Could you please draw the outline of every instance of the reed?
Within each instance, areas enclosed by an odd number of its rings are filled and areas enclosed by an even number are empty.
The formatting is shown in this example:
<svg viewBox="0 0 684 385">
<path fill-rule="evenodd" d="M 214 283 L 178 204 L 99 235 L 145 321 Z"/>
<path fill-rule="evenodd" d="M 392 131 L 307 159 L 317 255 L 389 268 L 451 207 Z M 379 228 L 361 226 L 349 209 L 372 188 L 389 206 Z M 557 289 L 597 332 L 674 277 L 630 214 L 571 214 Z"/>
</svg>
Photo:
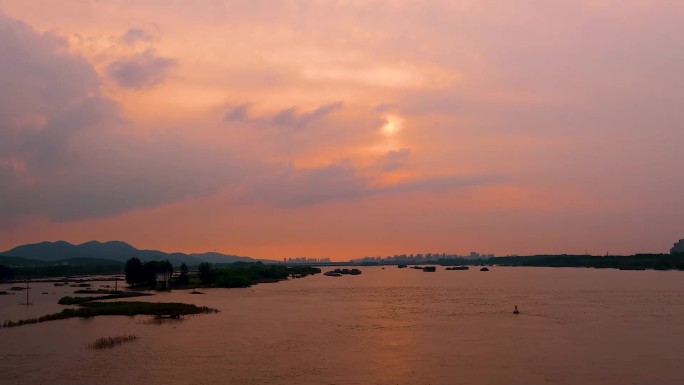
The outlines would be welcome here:
<svg viewBox="0 0 684 385">
<path fill-rule="evenodd" d="M 104 337 L 96 339 L 95 341 L 87 345 L 88 348 L 96 350 L 103 349 L 109 349 L 127 342 L 130 342 L 138 339 L 137 335 L 130 334 L 112 337 Z"/>
</svg>

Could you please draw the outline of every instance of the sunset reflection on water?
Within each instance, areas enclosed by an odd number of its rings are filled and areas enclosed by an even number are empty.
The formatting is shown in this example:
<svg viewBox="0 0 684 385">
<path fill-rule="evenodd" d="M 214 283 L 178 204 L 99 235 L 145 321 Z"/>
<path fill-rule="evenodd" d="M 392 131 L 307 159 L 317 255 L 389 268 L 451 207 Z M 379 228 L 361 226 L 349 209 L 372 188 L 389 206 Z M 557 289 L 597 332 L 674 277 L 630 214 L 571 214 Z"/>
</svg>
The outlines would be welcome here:
<svg viewBox="0 0 684 385">
<path fill-rule="evenodd" d="M 677 341 L 684 335 L 684 283 L 679 272 L 495 267 L 488 273 L 475 270 L 426 273 L 419 270 L 369 267 L 360 276 L 326 277 L 321 275 L 244 289 L 203 289 L 206 295 L 191 295 L 181 290 L 133 300 L 180 301 L 219 308 L 221 313 L 186 317 L 184 321 L 158 324 L 148 322 L 148 317 L 99 317 L 91 320 L 73 319 L 0 330 L 2 384 L 146 383 L 183 384 L 505 384 L 517 383 L 594 384 L 640 383 L 676 384 L 684 382 L 684 375 L 679 369 L 684 349 Z M 84 347 L 97 338 L 127 333 L 138 335 L 140 339 L 105 351 L 91 351 Z M 55 303 L 60 294 L 41 296 L 44 284 L 33 284 L 34 306 L 29 310 L 31 314 L 48 313 L 60 308 Z M 16 295 L 0 297 L 0 319 L 21 318 L 26 310 L 19 308 Z M 513 306 L 518 305 L 522 314 L 512 315 Z"/>
</svg>

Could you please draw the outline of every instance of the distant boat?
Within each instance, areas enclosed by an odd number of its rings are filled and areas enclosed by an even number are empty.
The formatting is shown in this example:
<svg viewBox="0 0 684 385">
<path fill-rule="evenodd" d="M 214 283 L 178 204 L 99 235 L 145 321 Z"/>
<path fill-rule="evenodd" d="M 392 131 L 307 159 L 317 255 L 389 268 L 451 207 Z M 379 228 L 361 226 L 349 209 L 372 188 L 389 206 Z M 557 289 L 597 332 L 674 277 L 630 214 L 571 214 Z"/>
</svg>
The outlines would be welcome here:
<svg viewBox="0 0 684 385">
<path fill-rule="evenodd" d="M 427 266 L 423 268 L 423 271 L 426 272 L 436 272 L 436 267 L 434 266 Z"/>
<path fill-rule="evenodd" d="M 479 270 L 481 271 L 488 271 L 490 270 L 486 267 L 484 267 Z"/>
<path fill-rule="evenodd" d="M 401 268 L 407 268 L 407 265 L 405 264 L 400 264 L 396 267 Z"/>
</svg>

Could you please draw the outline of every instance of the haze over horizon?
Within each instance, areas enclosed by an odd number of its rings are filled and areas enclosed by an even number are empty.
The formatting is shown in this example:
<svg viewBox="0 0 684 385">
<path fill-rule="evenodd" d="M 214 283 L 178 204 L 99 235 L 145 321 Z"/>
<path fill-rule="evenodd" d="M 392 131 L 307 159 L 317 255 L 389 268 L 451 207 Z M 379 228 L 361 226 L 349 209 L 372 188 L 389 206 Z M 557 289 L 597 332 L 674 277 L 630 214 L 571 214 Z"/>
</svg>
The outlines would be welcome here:
<svg viewBox="0 0 684 385">
<path fill-rule="evenodd" d="M 666 251 L 684 235 L 684 150 L 684 110 L 681 38 L 684 34 L 684 3 L 600 0 L 495 2 L 491 1 L 273 1 L 259 0 L 172 2 L 145 0 L 43 2 L 0 0 L 0 251 L 28 243 L 62 240 L 70 242 L 121 240 L 140 248 L 176 252 L 212 251 L 268 259 L 307 256 L 345 260 L 359 256 L 430 252 L 516 254 L 557 253 L 627 254 Z"/>
</svg>

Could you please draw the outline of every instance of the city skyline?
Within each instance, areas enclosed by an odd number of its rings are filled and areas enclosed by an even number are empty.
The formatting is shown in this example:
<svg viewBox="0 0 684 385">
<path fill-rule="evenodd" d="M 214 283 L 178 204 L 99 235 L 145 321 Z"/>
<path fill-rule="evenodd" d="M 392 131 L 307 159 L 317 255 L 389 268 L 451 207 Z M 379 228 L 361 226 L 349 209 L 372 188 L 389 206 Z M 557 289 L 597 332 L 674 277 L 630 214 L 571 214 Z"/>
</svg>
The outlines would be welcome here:
<svg viewBox="0 0 684 385">
<path fill-rule="evenodd" d="M 684 238 L 683 155 L 682 50 L 677 49 L 684 31 L 684 3 L 603 0 L 490 2 L 430 0 L 424 2 L 205 0 L 190 3 L 143 0 L 41 2 L 0 0 L 0 193 L 0 250 L 42 241 L 124 240 L 139 247 L 175 252 L 218 251 L 268 260 L 322 255 L 338 261 L 361 255 L 389 255 L 437 250 L 461 254 L 476 250 L 499 255 L 667 253 L 675 240 Z"/>
</svg>

